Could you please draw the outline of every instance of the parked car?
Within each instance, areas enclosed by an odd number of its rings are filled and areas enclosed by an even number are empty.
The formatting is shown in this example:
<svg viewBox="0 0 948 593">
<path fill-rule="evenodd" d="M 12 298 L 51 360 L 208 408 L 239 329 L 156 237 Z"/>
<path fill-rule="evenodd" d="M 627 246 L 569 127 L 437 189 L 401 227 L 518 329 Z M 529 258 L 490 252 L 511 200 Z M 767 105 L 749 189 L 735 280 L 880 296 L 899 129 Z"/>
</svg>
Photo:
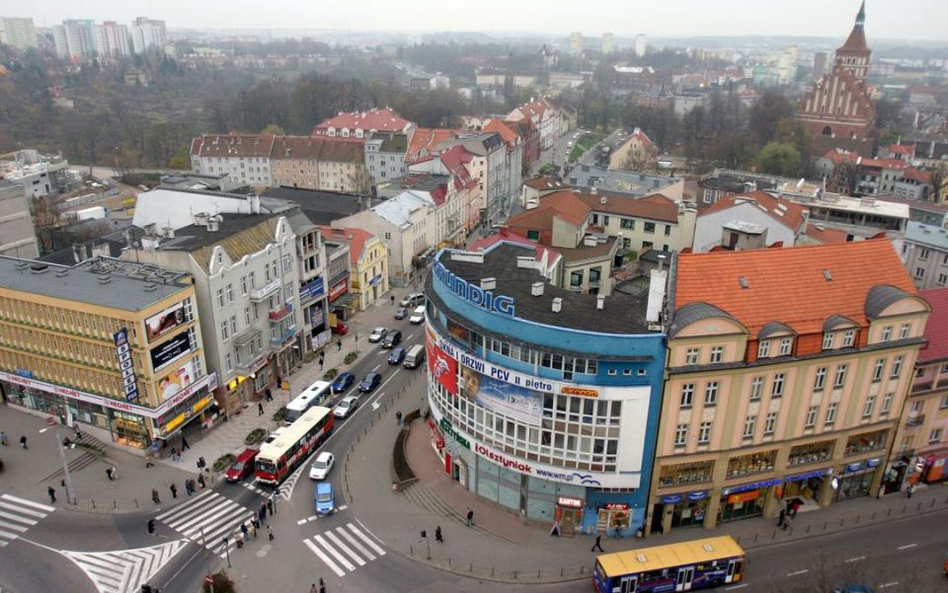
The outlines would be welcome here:
<svg viewBox="0 0 948 593">
<path fill-rule="evenodd" d="M 405 318 L 407 314 L 407 308 L 402 306 L 401 306 L 396 309 L 396 311 L 394 317 L 397 320 L 401 320 Z"/>
<path fill-rule="evenodd" d="M 400 306 L 408 308 L 417 306 L 425 303 L 425 295 L 422 293 L 412 293 L 407 296 L 400 301 Z"/>
<path fill-rule="evenodd" d="M 338 418 L 345 418 L 358 407 L 358 398 L 354 396 L 349 396 L 342 399 L 333 409 L 333 415 Z"/>
<path fill-rule="evenodd" d="M 326 515 L 333 513 L 335 508 L 333 491 L 331 483 L 322 481 L 317 483 L 315 498 L 316 513 Z"/>
<path fill-rule="evenodd" d="M 359 391 L 365 393 L 372 392 L 381 382 L 381 375 L 376 372 L 369 372 L 358 386 Z"/>
<path fill-rule="evenodd" d="M 331 330 L 332 333 L 338 335 L 343 336 L 348 334 L 349 330 L 348 326 L 345 323 L 337 322 L 336 326 L 332 327 Z"/>
<path fill-rule="evenodd" d="M 309 475 L 310 478 L 316 480 L 321 480 L 325 479 L 332 468 L 334 464 L 334 458 L 333 454 L 327 451 L 322 451 L 316 458 L 312 464 Z"/>
<path fill-rule="evenodd" d="M 414 325 L 420 324 L 424 322 L 425 314 L 425 306 L 423 305 L 416 308 L 409 319 L 409 322 Z"/>
<path fill-rule="evenodd" d="M 417 367 L 425 360 L 425 349 L 423 345 L 414 345 L 409 348 L 406 354 L 403 364 L 404 368 L 412 369 Z"/>
<path fill-rule="evenodd" d="M 406 352 L 403 347 L 394 347 L 391 351 L 388 357 L 388 363 L 391 365 L 395 365 L 399 364 L 404 360 Z"/>
<path fill-rule="evenodd" d="M 255 466 L 254 462 L 259 450 L 247 448 L 237 456 L 236 460 L 231 465 L 226 472 L 225 476 L 228 482 L 237 482 L 252 474 Z"/>
<path fill-rule="evenodd" d="M 388 334 L 388 330 L 383 327 L 377 327 L 372 330 L 369 336 L 369 343 L 377 343 L 381 341 Z"/>
<path fill-rule="evenodd" d="M 401 341 L 402 336 L 401 331 L 395 330 L 386 334 L 382 343 L 382 347 L 386 349 L 392 348 L 398 345 Z"/>
<path fill-rule="evenodd" d="M 349 371 L 339 374 L 332 384 L 332 393 L 340 393 L 346 390 L 354 383 L 355 375 Z"/>
</svg>

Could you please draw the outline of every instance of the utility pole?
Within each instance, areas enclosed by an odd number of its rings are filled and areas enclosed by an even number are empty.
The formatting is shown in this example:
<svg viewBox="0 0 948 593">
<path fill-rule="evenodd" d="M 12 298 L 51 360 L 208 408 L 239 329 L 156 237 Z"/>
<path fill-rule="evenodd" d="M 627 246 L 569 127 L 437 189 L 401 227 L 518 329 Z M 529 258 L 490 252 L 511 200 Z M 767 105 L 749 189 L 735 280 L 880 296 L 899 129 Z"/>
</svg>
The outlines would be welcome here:
<svg viewBox="0 0 948 593">
<path fill-rule="evenodd" d="M 203 525 L 201 528 L 201 538 L 202 546 L 204 549 L 204 556 L 205 554 L 207 576 L 206 581 L 208 584 L 210 593 L 214 593 L 213 577 L 211 573 L 209 553 L 209 549 L 207 548 L 207 544 Z"/>
<path fill-rule="evenodd" d="M 64 480 L 66 491 L 66 499 L 68 504 L 75 505 L 78 503 L 77 502 L 70 474 L 61 436 L 58 427 L 55 433 L 64 472 Z"/>
</svg>

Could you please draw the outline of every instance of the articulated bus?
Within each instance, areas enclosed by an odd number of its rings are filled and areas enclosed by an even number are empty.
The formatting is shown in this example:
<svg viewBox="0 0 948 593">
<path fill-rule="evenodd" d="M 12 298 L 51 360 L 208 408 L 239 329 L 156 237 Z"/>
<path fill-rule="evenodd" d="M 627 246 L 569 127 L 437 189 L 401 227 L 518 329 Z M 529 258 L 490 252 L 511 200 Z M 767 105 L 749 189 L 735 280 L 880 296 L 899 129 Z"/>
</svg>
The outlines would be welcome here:
<svg viewBox="0 0 948 593">
<path fill-rule="evenodd" d="M 331 383 L 324 381 L 316 381 L 287 404 L 284 419 L 284 424 L 288 426 L 292 424 L 304 414 L 309 409 L 314 406 L 323 405 L 331 398 Z"/>
<path fill-rule="evenodd" d="M 265 484 L 276 485 L 289 475 L 313 451 L 331 434 L 333 427 L 333 415 L 330 408 L 315 406 L 306 411 L 299 419 L 286 429 L 273 441 L 262 445 L 256 459 L 256 476 L 258 481 Z"/>
<path fill-rule="evenodd" d="M 615 553 L 603 554 L 598 556 L 594 572 L 594 585 L 597 593 L 656 593 L 686 591 L 713 587 L 742 580 L 745 557 L 744 551 L 731 536 L 722 536 Z"/>
</svg>

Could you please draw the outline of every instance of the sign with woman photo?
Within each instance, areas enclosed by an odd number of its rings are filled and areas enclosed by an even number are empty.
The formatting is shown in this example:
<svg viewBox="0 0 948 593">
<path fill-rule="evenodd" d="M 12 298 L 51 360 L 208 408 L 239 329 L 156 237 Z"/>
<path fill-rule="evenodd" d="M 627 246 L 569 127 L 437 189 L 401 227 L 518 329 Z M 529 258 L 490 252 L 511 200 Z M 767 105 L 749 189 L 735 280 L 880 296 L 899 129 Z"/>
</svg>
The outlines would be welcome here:
<svg viewBox="0 0 948 593">
<path fill-rule="evenodd" d="M 159 381 L 159 391 L 162 402 L 173 396 L 189 386 L 195 379 L 193 361 L 189 361 Z"/>
<path fill-rule="evenodd" d="M 462 383 L 461 388 L 461 395 L 489 409 L 515 419 L 537 426 L 541 424 L 543 397 L 541 392 L 528 389 L 481 374 L 466 366 L 461 366 Z"/>
</svg>

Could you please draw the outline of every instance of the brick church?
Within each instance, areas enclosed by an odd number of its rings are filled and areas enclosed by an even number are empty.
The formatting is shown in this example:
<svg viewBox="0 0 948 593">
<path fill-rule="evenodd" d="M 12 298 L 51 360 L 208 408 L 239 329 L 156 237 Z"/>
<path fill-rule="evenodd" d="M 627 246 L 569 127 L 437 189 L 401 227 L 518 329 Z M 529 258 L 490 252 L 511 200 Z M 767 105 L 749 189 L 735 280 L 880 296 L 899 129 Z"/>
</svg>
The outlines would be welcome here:
<svg viewBox="0 0 948 593">
<path fill-rule="evenodd" d="M 836 50 L 834 67 L 830 73 L 822 77 L 798 105 L 797 119 L 802 122 L 814 141 L 814 147 L 819 155 L 836 148 L 844 148 L 858 153 L 863 156 L 872 156 L 877 138 L 874 107 L 869 95 L 866 80 L 871 52 L 866 42 L 865 29 L 865 2 L 863 1 L 851 33 L 843 45 Z"/>
</svg>

